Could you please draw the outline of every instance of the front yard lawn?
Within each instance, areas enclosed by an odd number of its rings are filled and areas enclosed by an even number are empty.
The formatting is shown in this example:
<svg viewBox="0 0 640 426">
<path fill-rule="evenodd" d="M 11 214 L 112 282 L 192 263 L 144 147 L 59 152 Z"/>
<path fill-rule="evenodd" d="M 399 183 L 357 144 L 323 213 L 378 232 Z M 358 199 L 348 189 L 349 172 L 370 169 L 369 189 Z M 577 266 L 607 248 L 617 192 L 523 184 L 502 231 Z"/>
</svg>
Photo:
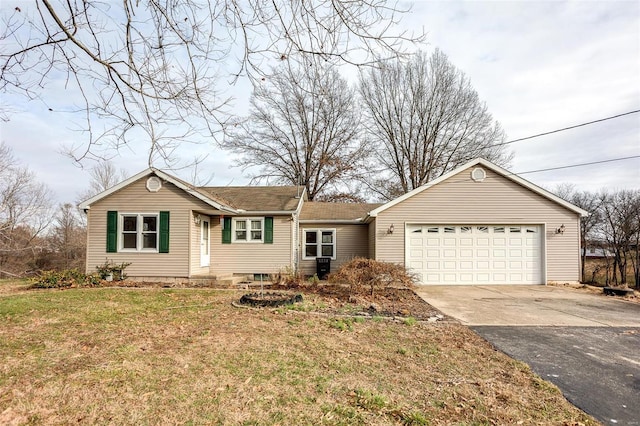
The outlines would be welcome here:
<svg viewBox="0 0 640 426">
<path fill-rule="evenodd" d="M 567 402 L 555 387 L 535 376 L 528 367 L 501 354 L 467 328 L 453 323 L 424 323 L 413 320 L 391 321 L 375 317 L 366 320 L 281 309 L 243 309 L 230 306 L 242 292 L 206 289 L 119 289 L 115 288 L 21 291 L 17 284 L 0 281 L 0 378 L 0 424 L 236 424 L 275 425 L 502 424 L 598 424 L 591 418 Z"/>
</svg>

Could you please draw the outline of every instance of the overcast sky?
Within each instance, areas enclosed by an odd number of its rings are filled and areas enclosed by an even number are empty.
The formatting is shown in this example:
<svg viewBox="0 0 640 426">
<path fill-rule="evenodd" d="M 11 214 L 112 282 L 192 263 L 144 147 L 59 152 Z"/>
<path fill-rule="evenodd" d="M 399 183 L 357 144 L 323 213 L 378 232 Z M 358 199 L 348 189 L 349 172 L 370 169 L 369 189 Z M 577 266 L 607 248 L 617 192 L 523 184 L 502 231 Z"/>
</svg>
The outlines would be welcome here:
<svg viewBox="0 0 640 426">
<path fill-rule="evenodd" d="M 403 18 L 401 26 L 407 29 L 424 29 L 427 33 L 427 52 L 440 47 L 449 57 L 450 61 L 467 75 L 495 118 L 502 126 L 511 140 L 640 109 L 640 2 L 634 1 L 504 1 L 486 2 L 420 1 L 412 2 L 412 12 Z M 58 202 L 77 201 L 77 195 L 87 187 L 88 173 L 59 152 L 63 145 L 83 137 L 73 130 L 69 117 L 52 113 L 42 104 L 4 96 L 0 104 L 11 109 L 10 121 L 0 123 L 1 140 L 8 144 L 22 163 L 27 165 L 52 189 Z M 516 173 L 631 156 L 640 154 L 640 113 L 509 145 L 515 154 L 510 170 Z M 585 190 L 640 188 L 640 159 L 623 161 L 537 173 L 522 174 L 523 178 L 549 189 L 561 183 L 570 183 Z M 212 146 L 196 148 L 190 144 L 179 154 L 190 159 L 196 150 L 213 153 L 200 168 L 206 176 L 214 175 L 210 185 L 241 185 L 249 182 L 240 169 L 232 167 L 234 161 Z M 147 167 L 146 144 L 141 143 L 114 160 L 117 165 L 133 175 Z M 231 88 L 236 98 L 234 112 L 246 115 L 250 88 L 244 81 Z M 3 13 L 21 3 L 4 1 L 0 7 Z M 191 172 L 177 172 L 180 177 L 191 180 Z"/>
</svg>

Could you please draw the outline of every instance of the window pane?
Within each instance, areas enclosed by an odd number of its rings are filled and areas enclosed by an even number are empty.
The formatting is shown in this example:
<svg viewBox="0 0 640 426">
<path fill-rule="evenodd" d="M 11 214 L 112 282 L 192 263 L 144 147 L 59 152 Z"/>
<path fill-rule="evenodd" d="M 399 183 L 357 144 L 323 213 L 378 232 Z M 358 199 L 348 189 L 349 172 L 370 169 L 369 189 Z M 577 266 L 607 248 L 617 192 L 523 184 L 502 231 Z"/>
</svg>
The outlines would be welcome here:
<svg viewBox="0 0 640 426">
<path fill-rule="evenodd" d="M 258 230 L 259 231 L 253 231 L 252 229 L 251 234 L 251 239 L 254 240 L 261 240 L 262 238 L 262 231 Z"/>
<path fill-rule="evenodd" d="M 431 228 L 427 228 L 427 232 L 430 233 L 437 233 L 439 232 L 439 228 L 437 227 L 429 227 Z"/>
<path fill-rule="evenodd" d="M 323 245 L 322 248 L 322 256 L 333 257 L 333 246 L 331 245 Z"/>
<path fill-rule="evenodd" d="M 444 227 L 444 232 L 447 233 L 455 233 L 455 227 Z"/>
<path fill-rule="evenodd" d="M 157 248 L 157 243 L 156 245 L 157 238 L 157 234 L 155 233 L 146 233 L 144 234 L 143 235 L 143 248 L 153 248 L 153 249 Z"/>
<path fill-rule="evenodd" d="M 503 227 L 494 227 L 494 233 L 503 233 L 505 232 L 505 228 Z"/>
<path fill-rule="evenodd" d="M 236 229 L 239 230 L 246 230 L 246 221 L 236 221 Z"/>
<path fill-rule="evenodd" d="M 157 218 L 154 216 L 146 216 L 148 217 L 143 217 L 143 231 L 153 231 L 153 232 L 157 231 Z"/>
<path fill-rule="evenodd" d="M 262 228 L 261 224 L 263 223 L 259 220 L 252 220 L 251 223 L 251 229 L 254 230 L 261 230 Z"/>
<path fill-rule="evenodd" d="M 331 231 L 323 231 L 322 234 L 322 243 L 332 243 L 333 241 L 333 232 Z"/>
<path fill-rule="evenodd" d="M 315 245 L 306 245 L 305 248 L 305 256 L 308 257 L 316 257 L 317 255 L 317 246 Z"/>
<path fill-rule="evenodd" d="M 471 231 L 471 227 L 469 226 L 462 226 L 461 229 L 461 233 L 470 233 Z"/>
<path fill-rule="evenodd" d="M 488 233 L 488 227 L 486 226 L 478 226 L 477 229 L 480 233 Z"/>
<path fill-rule="evenodd" d="M 247 235 L 246 231 L 240 231 L 236 230 L 236 240 L 246 240 L 246 235 Z"/>
<path fill-rule="evenodd" d="M 136 249 L 137 247 L 136 243 L 137 241 L 137 234 L 133 233 L 125 233 L 127 234 L 123 234 L 123 248 L 128 249 Z"/>
<path fill-rule="evenodd" d="M 316 243 L 317 241 L 317 235 L 316 231 L 306 231 L 305 236 L 306 234 L 306 242 L 309 243 Z"/>
<path fill-rule="evenodd" d="M 510 227 L 510 232 L 513 233 L 519 233 L 521 232 L 521 228 L 519 227 Z"/>
<path fill-rule="evenodd" d="M 137 223 L 137 216 L 124 216 L 123 219 L 123 231 L 130 231 L 134 232 L 136 231 Z"/>
</svg>

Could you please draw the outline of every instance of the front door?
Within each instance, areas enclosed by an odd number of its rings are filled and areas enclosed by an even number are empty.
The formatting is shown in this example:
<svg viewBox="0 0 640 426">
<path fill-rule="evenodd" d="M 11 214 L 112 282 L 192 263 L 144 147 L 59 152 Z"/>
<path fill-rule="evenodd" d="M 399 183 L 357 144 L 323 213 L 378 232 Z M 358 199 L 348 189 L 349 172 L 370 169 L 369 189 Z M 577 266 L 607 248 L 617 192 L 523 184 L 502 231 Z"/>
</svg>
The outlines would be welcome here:
<svg viewBox="0 0 640 426">
<path fill-rule="evenodd" d="M 210 246 L 209 242 L 210 238 L 210 225 L 209 218 L 204 218 L 204 216 L 201 220 L 201 240 L 200 244 L 201 262 L 201 267 L 208 267 L 210 264 Z"/>
</svg>

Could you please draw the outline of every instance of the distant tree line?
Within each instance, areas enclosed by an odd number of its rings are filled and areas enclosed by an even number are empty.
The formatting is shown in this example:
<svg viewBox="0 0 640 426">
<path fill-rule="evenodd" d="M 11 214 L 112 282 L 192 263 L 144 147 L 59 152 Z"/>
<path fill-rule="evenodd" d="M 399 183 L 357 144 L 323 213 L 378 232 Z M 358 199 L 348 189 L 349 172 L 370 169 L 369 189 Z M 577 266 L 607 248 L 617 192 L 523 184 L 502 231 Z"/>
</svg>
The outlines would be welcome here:
<svg viewBox="0 0 640 426">
<path fill-rule="evenodd" d="M 571 185 L 561 185 L 556 191 L 559 196 L 589 212 L 589 216 L 581 219 L 581 240 L 583 245 L 582 258 L 582 273 L 583 281 L 588 282 L 594 281 L 596 273 L 604 272 L 606 285 L 625 285 L 634 282 L 636 287 L 640 289 L 640 189 L 613 190 L 603 190 L 598 192 L 578 191 Z M 586 263 L 588 250 L 592 248 L 598 249 L 604 258 L 603 264 L 595 266 L 590 275 L 586 272 Z M 628 275 L 631 269 L 632 275 Z"/>
<path fill-rule="evenodd" d="M 65 203 L 55 206 L 53 202 L 53 195 L 43 183 L 38 182 L 35 174 L 17 160 L 8 146 L 2 142 L 0 146 L 0 278 L 13 278 L 29 276 L 44 270 L 53 270 L 78 269 L 84 272 L 86 249 L 86 223 L 84 213 L 78 210 L 75 203 Z M 100 163 L 89 171 L 91 178 L 88 189 L 79 196 L 77 202 L 86 199 L 114 185 L 124 178 L 124 174 L 116 170 L 110 162 Z"/>
</svg>

